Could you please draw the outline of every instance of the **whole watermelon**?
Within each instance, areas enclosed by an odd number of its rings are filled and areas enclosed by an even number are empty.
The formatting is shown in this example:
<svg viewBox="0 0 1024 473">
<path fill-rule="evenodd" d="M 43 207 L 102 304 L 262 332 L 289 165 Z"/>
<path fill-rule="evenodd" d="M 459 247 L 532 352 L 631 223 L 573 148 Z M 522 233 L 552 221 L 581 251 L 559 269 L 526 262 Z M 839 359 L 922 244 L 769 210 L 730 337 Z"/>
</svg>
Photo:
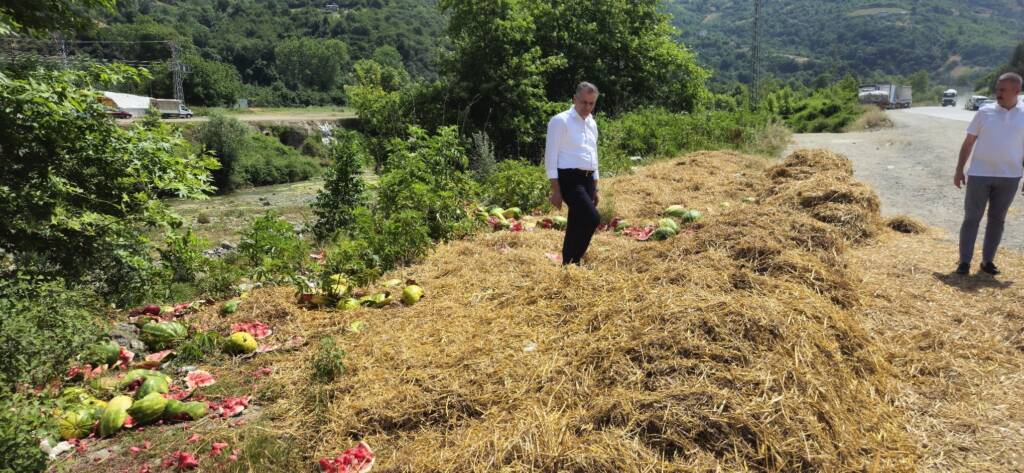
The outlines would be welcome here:
<svg viewBox="0 0 1024 473">
<path fill-rule="evenodd" d="M 140 399 L 154 393 L 159 394 L 165 394 L 169 392 L 169 384 L 164 376 L 147 376 L 139 388 L 136 394 L 136 398 Z"/>
<path fill-rule="evenodd" d="M 552 219 L 555 229 L 560 230 L 565 230 L 567 226 L 567 218 L 559 216 L 552 217 Z"/>
<path fill-rule="evenodd" d="M 693 209 L 686 212 L 683 218 L 684 222 L 690 223 L 699 221 L 702 217 L 702 213 L 697 210 Z"/>
<path fill-rule="evenodd" d="M 244 332 L 236 332 L 223 341 L 223 345 L 224 351 L 230 354 L 236 355 L 252 353 L 257 349 L 257 343 L 250 333 Z"/>
<path fill-rule="evenodd" d="M 184 326 L 177 322 L 152 323 L 142 326 L 140 339 L 152 350 L 157 351 L 172 348 L 184 340 L 187 336 L 187 330 Z"/>
<path fill-rule="evenodd" d="M 120 345 L 110 339 L 106 341 L 97 343 L 90 346 L 86 349 L 82 356 L 82 361 L 96 365 L 102 365 L 104 364 L 111 365 L 118 360 L 120 353 Z"/>
<path fill-rule="evenodd" d="M 127 396 L 121 395 L 115 397 L 109 401 L 100 418 L 99 429 L 99 436 L 104 437 L 111 436 L 122 428 L 128 416 L 127 410 L 131 407 L 133 400 Z"/>
<path fill-rule="evenodd" d="M 129 384 L 136 380 L 151 377 L 159 377 L 164 379 L 166 383 L 170 384 L 172 380 L 171 377 L 159 371 L 147 369 L 134 369 L 127 372 L 123 378 L 119 381 L 118 389 L 122 389 Z"/>
<path fill-rule="evenodd" d="M 169 420 L 197 420 L 207 415 L 208 405 L 204 402 L 195 401 L 191 402 L 183 402 L 171 399 L 167 403 L 164 409 L 163 418 Z"/>
<path fill-rule="evenodd" d="M 665 209 L 663 213 L 666 217 L 683 218 L 687 210 L 683 206 L 679 205 L 671 205 Z"/>
<path fill-rule="evenodd" d="M 160 418 L 163 414 L 168 401 L 159 392 L 152 392 L 134 402 L 127 411 L 134 421 L 141 425 L 147 424 L 155 421 Z"/>
<path fill-rule="evenodd" d="M 659 241 L 666 240 L 675 236 L 676 236 L 677 232 L 671 228 L 664 227 L 660 227 L 651 235 L 650 239 L 652 240 Z"/>
<path fill-rule="evenodd" d="M 674 219 L 670 218 L 662 218 L 658 223 L 659 228 L 667 228 L 671 230 L 676 233 L 679 231 L 679 225 Z"/>
<path fill-rule="evenodd" d="M 97 419 L 96 410 L 89 408 L 80 408 L 71 411 L 65 412 L 61 417 L 58 423 L 58 430 L 62 438 L 66 440 L 84 438 L 88 436 L 92 431 Z"/>
</svg>

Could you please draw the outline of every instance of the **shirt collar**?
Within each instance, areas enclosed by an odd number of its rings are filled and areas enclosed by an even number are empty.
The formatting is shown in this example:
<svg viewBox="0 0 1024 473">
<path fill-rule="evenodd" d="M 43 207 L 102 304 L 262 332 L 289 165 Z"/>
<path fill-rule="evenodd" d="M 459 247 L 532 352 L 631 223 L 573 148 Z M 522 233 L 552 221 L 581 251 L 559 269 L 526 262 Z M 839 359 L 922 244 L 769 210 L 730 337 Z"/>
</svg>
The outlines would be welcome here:
<svg viewBox="0 0 1024 473">
<path fill-rule="evenodd" d="M 587 115 L 589 116 L 585 119 L 582 118 L 575 109 L 575 106 L 571 106 L 569 112 L 570 110 L 571 116 L 572 115 L 585 122 L 588 122 L 593 119 L 593 114 Z"/>
</svg>

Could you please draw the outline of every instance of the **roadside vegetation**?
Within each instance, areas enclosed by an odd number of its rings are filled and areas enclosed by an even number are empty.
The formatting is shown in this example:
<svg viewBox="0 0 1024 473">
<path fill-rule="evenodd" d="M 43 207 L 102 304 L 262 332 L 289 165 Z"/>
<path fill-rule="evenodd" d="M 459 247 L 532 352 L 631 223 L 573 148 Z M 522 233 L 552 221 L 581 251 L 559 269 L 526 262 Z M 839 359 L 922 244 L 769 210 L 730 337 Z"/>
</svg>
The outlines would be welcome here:
<svg viewBox="0 0 1024 473">
<path fill-rule="evenodd" d="M 547 212 L 548 181 L 538 163 L 547 117 L 568 108 L 573 86 L 602 54 L 600 124 L 603 177 L 628 179 L 639 168 L 695 151 L 720 150 L 775 156 L 787 145 L 790 131 L 838 131 L 856 120 L 863 110 L 855 104 L 856 81 L 852 77 L 820 90 L 776 88 L 756 107 L 744 89 L 721 94 L 708 88 L 709 72 L 699 66 L 690 50 L 673 41 L 671 29 L 654 2 L 579 1 L 557 3 L 529 1 L 498 8 L 491 2 L 439 1 L 440 11 L 448 17 L 451 48 L 435 78 L 412 76 L 385 51 L 352 63 L 350 82 L 328 81 L 282 67 L 276 72 L 304 96 L 279 98 L 281 103 L 335 103 L 342 94 L 360 117 L 360 129 L 307 132 L 271 127 L 261 132 L 226 113 L 214 113 L 208 122 L 179 130 L 150 117 L 123 128 L 112 122 L 96 99 L 99 89 L 153 87 L 160 78 L 125 66 L 104 66 L 78 72 L 37 68 L 9 70 L 0 79 L 0 152 L 9 166 L 0 181 L 0 310 L 19 315 L 0 320 L 0 415 L 6 416 L 0 464 L 13 471 L 39 471 L 47 465 L 38 440 L 68 438 L 67 423 L 79 435 L 100 401 L 107 407 L 126 387 L 102 385 L 103 368 L 159 368 L 173 346 L 177 368 L 206 363 L 226 372 L 218 386 L 202 392 L 222 412 L 242 405 L 237 391 L 249 388 L 234 356 L 252 354 L 266 331 L 233 313 L 260 289 L 295 293 L 295 307 L 380 308 L 400 299 L 386 291 L 356 295 L 384 285 L 415 303 L 415 280 L 380 281 L 381 277 L 423 261 L 441 244 L 496 230 L 523 231 L 523 223 Z M 323 187 L 304 207 L 308 222 L 289 221 L 272 211 L 261 211 L 237 223 L 230 246 L 202 237 L 203 215 L 187 221 L 168 209 L 168 198 L 200 200 L 254 186 L 302 181 L 322 175 Z M 347 337 L 324 335 L 304 377 L 326 386 L 345 377 Z M 265 439 L 248 430 L 242 462 L 258 470 L 268 451 L 281 451 L 282 439 Z M 324 47 L 339 57 L 343 44 L 315 44 L 299 39 L 282 42 L 274 52 L 285 57 Z M 195 77 L 239 75 L 211 59 L 197 59 Z M 331 390 L 307 392 L 310 411 L 328 419 Z M 226 103 L 232 91 L 215 88 L 192 92 L 208 103 Z M 258 399 L 267 402 L 290 393 L 288 385 L 259 386 Z M 616 227 L 616 198 L 608 194 L 601 209 L 605 226 Z M 6 30 L 27 33 L 18 22 L 26 12 L 1 10 Z M 184 317 L 213 309 L 226 318 L 191 322 Z M 678 231 L 637 225 L 636 231 L 667 238 Z M 112 2 L 99 0 L 66 5 L 112 7 Z M 112 342 L 120 348 L 107 356 L 93 356 Z M 90 398 L 68 396 L 68 387 L 82 388 Z M 684 218 L 696 223 L 702 214 L 689 208 Z M 140 336 L 139 361 L 128 348 Z M 358 334 L 359 326 L 345 326 L 344 333 Z M 292 321 L 286 309 L 275 317 Z"/>
</svg>

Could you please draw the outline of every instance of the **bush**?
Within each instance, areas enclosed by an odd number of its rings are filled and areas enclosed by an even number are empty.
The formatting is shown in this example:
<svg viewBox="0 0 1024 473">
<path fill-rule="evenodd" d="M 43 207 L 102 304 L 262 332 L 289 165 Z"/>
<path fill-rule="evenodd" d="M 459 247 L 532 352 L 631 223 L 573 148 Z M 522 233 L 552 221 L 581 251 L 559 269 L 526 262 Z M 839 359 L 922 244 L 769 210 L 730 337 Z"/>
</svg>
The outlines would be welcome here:
<svg viewBox="0 0 1024 473">
<path fill-rule="evenodd" d="M 484 180 L 495 172 L 496 164 L 495 148 L 487 133 L 482 131 L 476 131 L 471 136 L 470 167 L 478 180 Z"/>
<path fill-rule="evenodd" d="M 236 168 L 239 162 L 247 152 L 248 137 L 253 132 L 249 127 L 237 119 L 221 113 L 211 114 L 208 121 L 198 126 L 196 130 L 196 138 L 199 144 L 207 151 L 212 152 L 220 164 L 220 168 L 213 173 L 214 183 L 218 193 L 225 194 L 243 186 L 244 182 L 240 178 Z"/>
<path fill-rule="evenodd" d="M 857 103 L 857 90 L 856 81 L 849 77 L 834 86 L 817 90 L 810 96 L 794 104 L 791 115 L 783 115 L 789 125 L 797 133 L 840 132 L 860 117 L 864 109 Z"/>
<path fill-rule="evenodd" d="M 331 337 L 325 337 L 320 340 L 319 348 L 312 361 L 312 379 L 322 383 L 328 383 L 333 381 L 341 375 L 345 373 L 346 369 L 343 363 L 343 359 L 346 354 L 342 348 L 336 345 L 335 340 Z"/>
<path fill-rule="evenodd" d="M 196 139 L 201 146 L 214 154 L 222 167 L 213 175 L 218 192 L 224 194 L 245 186 L 258 186 L 294 182 L 308 179 L 318 174 L 319 166 L 315 160 L 301 154 L 295 149 L 281 143 L 277 138 L 265 136 L 235 118 L 222 114 L 212 114 L 209 121 L 199 126 L 196 132 Z"/>
<path fill-rule="evenodd" d="M 183 234 L 172 231 L 166 235 L 164 248 L 158 250 L 162 264 L 171 272 L 171 280 L 177 282 L 193 282 L 206 268 L 208 261 L 203 252 L 209 243 L 193 234 L 192 229 L 188 228 Z"/>
<path fill-rule="evenodd" d="M 309 245 L 297 235 L 292 224 L 271 213 L 267 213 L 253 221 L 249 227 L 242 232 L 238 250 L 240 255 L 256 268 L 257 279 L 270 280 L 279 280 L 293 273 L 302 267 L 309 253 Z"/>
<path fill-rule="evenodd" d="M 11 395 L 0 392 L 0 473 L 42 472 L 46 469 L 47 457 L 39 447 L 40 438 L 54 436 L 56 429 L 47 414 L 55 407 L 51 404 L 39 398 L 31 398 L 19 395 Z"/>
<path fill-rule="evenodd" d="M 422 213 L 428 225 L 430 238 L 443 241 L 456 235 L 457 229 L 468 218 L 465 209 L 477 194 L 475 184 L 466 172 L 468 165 L 468 158 L 458 137 L 455 127 L 442 127 L 433 137 L 418 127 L 409 127 L 410 140 L 394 140 L 391 144 L 392 151 L 388 159 L 388 164 L 380 181 L 378 203 L 379 217 L 387 218 L 410 209 Z"/>
<path fill-rule="evenodd" d="M 366 189 L 365 183 L 361 176 L 361 164 L 367 160 L 367 153 L 360 135 L 355 132 L 339 130 L 336 140 L 329 149 L 333 164 L 326 177 L 323 189 L 318 192 L 313 207 L 313 212 L 317 219 L 313 230 L 318 239 L 326 240 L 335 232 L 352 224 L 354 210 L 366 201 L 365 193 Z"/>
<path fill-rule="evenodd" d="M 5 165 L 0 177 L 0 248 L 11 254 L 20 268 L 73 282 L 96 282 L 104 291 L 121 292 L 125 285 L 109 276 L 109 269 L 146 266 L 151 250 L 139 228 L 170 223 L 176 220 L 160 199 L 164 196 L 197 197 L 210 190 L 208 173 L 217 165 L 213 159 L 191 154 L 187 143 L 160 122 L 145 122 L 124 129 L 109 119 L 92 86 L 139 78 L 139 74 L 122 67 L 107 67 L 89 72 L 37 71 L 24 80 L 0 79 L 0 159 Z"/>
<path fill-rule="evenodd" d="M 374 252 L 369 240 L 358 237 L 343 237 L 338 240 L 335 247 L 329 250 L 323 264 L 323 273 L 325 277 L 335 274 L 346 274 L 356 285 L 366 285 L 377 279 L 381 274 L 382 261 Z M 365 213 L 367 209 L 359 209 Z"/>
<path fill-rule="evenodd" d="M 707 111 L 690 114 L 670 112 L 659 108 L 644 108 L 623 115 L 613 120 L 601 120 L 601 138 L 599 142 L 602 176 L 609 176 L 627 170 L 636 164 L 632 158 L 639 157 L 645 160 L 672 157 L 696 150 L 735 149 L 745 150 L 756 146 L 771 122 L 772 116 L 767 112 L 735 111 Z"/>
<path fill-rule="evenodd" d="M 235 283 L 239 281 L 244 275 L 244 270 L 237 265 L 233 264 L 230 257 L 209 259 L 207 264 L 206 271 L 203 277 L 196 281 L 196 289 L 199 294 L 203 296 L 216 299 L 232 295 L 235 291 Z"/>
<path fill-rule="evenodd" d="M 0 390 L 12 389 L 21 384 L 39 385 L 64 374 L 70 361 L 88 345 L 99 339 L 106 324 L 85 307 L 102 305 L 94 295 L 82 290 L 65 288 L 63 281 L 18 275 L 0 279 L 0 343 L 0 386 Z"/>
<path fill-rule="evenodd" d="M 483 189 L 485 200 L 492 204 L 505 208 L 512 207 L 518 207 L 527 213 L 547 206 L 550 187 L 549 180 L 543 167 L 521 161 L 507 160 L 498 164 L 494 173 L 484 181 Z"/>
<path fill-rule="evenodd" d="M 275 138 L 256 133 L 252 133 L 248 138 L 249 142 L 246 152 L 239 161 L 235 170 L 236 176 L 233 180 L 252 186 L 270 185 L 307 180 L 319 174 L 319 165 L 312 159 L 302 155 L 294 149 L 283 144 Z"/>
</svg>

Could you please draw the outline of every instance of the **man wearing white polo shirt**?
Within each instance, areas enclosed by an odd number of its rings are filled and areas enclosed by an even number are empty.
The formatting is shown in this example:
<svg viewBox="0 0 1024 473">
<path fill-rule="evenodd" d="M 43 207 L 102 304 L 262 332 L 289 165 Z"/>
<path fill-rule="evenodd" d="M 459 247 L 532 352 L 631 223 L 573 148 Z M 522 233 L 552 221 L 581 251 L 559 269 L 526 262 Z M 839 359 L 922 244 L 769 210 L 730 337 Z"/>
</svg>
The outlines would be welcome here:
<svg viewBox="0 0 1024 473">
<path fill-rule="evenodd" d="M 572 108 L 555 116 L 549 121 L 544 158 L 547 177 L 551 180 L 551 191 L 550 202 L 559 210 L 564 201 L 568 207 L 568 219 L 562 254 L 563 265 L 574 264 L 579 265 L 600 222 L 600 217 L 596 208 L 599 198 L 597 187 L 598 175 L 598 164 L 597 147 L 598 131 L 596 122 L 592 116 L 598 97 L 597 87 L 588 82 L 582 82 L 576 87 Z"/>
<path fill-rule="evenodd" d="M 981 270 L 993 276 L 1000 273 L 993 261 L 1002 237 L 1006 214 L 1015 197 L 1024 169 L 1024 105 L 1017 100 L 1022 88 L 1022 77 L 1015 73 L 1006 73 L 999 77 L 996 88 L 997 102 L 981 108 L 970 123 L 960 153 L 953 184 L 960 189 L 966 179 L 965 216 L 960 232 L 960 257 L 957 274 L 968 274 L 975 247 L 980 221 L 988 207 L 988 216 L 983 246 Z M 964 168 L 970 157 L 970 164 L 965 177 Z"/>
</svg>

